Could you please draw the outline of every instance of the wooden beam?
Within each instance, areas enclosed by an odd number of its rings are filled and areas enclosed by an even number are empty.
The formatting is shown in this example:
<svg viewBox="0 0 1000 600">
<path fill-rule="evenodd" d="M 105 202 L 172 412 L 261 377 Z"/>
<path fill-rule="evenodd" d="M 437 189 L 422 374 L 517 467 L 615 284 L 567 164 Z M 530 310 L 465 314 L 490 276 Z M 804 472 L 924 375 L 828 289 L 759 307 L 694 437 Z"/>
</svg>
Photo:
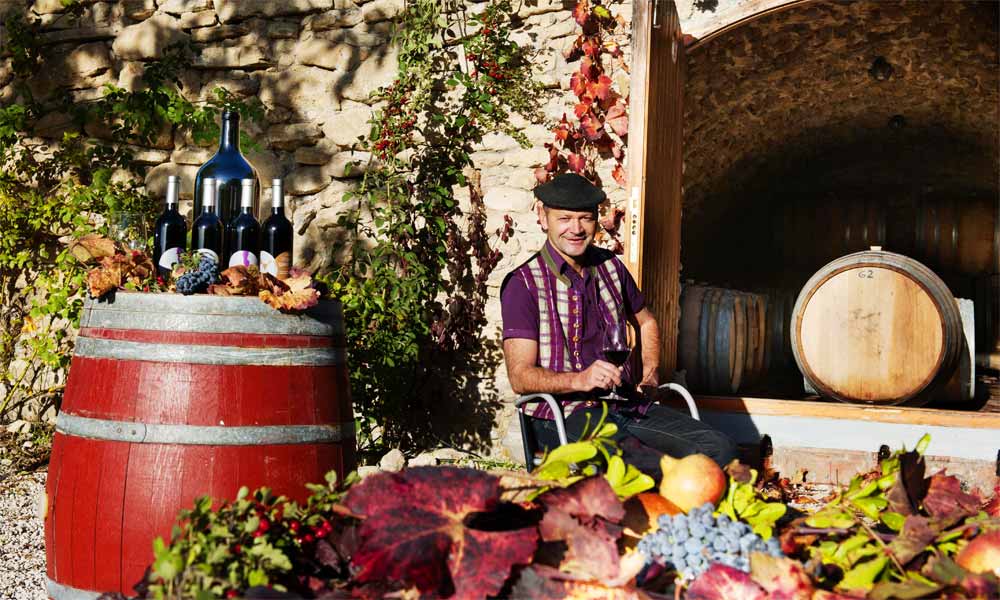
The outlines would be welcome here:
<svg viewBox="0 0 1000 600">
<path fill-rule="evenodd" d="M 625 263 L 641 290 L 643 277 L 642 266 L 642 217 L 646 162 L 649 78 L 651 33 L 653 0 L 634 0 L 632 4 L 633 10 L 631 36 L 632 63 L 630 75 L 628 148 L 626 157 L 628 198 L 626 208 L 624 237 Z"/>
</svg>

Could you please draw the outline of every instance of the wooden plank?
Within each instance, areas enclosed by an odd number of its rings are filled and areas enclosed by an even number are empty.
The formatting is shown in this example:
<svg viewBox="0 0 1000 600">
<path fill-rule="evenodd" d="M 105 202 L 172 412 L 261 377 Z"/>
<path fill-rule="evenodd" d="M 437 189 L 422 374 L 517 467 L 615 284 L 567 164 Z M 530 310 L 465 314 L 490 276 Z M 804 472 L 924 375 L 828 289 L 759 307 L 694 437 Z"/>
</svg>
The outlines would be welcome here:
<svg viewBox="0 0 1000 600">
<path fill-rule="evenodd" d="M 683 103 L 685 58 L 677 9 L 672 1 L 663 0 L 657 4 L 656 27 L 652 27 L 649 38 L 649 61 L 645 145 L 645 176 L 641 186 L 642 214 L 641 244 L 642 288 L 648 303 L 659 325 L 661 338 L 660 369 L 667 377 L 676 370 L 680 285 L 680 239 L 682 176 Z"/>
<path fill-rule="evenodd" d="M 642 227 L 643 193 L 646 177 L 646 122 L 648 117 L 650 46 L 652 31 L 651 24 L 653 0 L 634 0 L 631 31 L 632 57 L 629 94 L 629 119 L 627 163 L 628 202 L 625 217 L 624 261 L 640 289 L 643 283 L 642 260 Z"/>
</svg>

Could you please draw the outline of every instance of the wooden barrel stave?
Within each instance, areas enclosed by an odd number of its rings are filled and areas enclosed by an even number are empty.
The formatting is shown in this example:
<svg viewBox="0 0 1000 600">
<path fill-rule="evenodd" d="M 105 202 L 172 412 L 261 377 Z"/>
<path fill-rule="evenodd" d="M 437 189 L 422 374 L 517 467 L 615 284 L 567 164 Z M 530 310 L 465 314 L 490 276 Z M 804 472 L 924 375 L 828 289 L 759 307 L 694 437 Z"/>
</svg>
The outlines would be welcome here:
<svg viewBox="0 0 1000 600">
<path fill-rule="evenodd" d="M 157 536 L 168 538 L 179 509 L 191 507 L 196 497 L 234 498 L 240 486 L 272 488 L 277 493 L 305 500 L 307 482 L 318 481 L 332 468 L 340 474 L 353 467 L 353 421 L 343 354 L 343 331 L 337 308 L 325 303 L 308 317 L 281 315 L 254 298 L 185 298 L 170 295 L 118 294 L 113 305 L 88 302 L 54 439 L 47 490 L 46 544 L 50 587 L 66 597 L 89 590 L 129 592 L 152 559 L 152 539 Z"/>
</svg>

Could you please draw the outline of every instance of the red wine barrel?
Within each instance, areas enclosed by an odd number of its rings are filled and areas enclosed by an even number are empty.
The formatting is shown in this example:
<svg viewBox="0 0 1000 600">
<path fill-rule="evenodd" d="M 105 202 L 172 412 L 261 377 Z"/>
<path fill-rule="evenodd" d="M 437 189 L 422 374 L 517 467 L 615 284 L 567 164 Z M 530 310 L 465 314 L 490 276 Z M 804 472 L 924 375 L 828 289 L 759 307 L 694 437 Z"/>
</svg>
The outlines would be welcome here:
<svg viewBox="0 0 1000 600">
<path fill-rule="evenodd" d="M 961 318 L 955 301 L 945 283 L 921 263 L 902 255 L 880 251 L 863 251 L 834 260 L 816 272 L 802 288 L 792 313 L 791 341 L 795 360 L 809 384 L 822 395 L 842 401 L 884 405 L 927 403 L 935 391 L 951 377 L 958 364 L 964 341 Z"/>
<path fill-rule="evenodd" d="M 766 301 L 761 296 L 721 288 L 685 285 L 682 291 L 678 349 L 678 366 L 686 371 L 687 384 L 692 390 L 711 393 L 734 393 L 760 381 L 765 367 Z"/>
<path fill-rule="evenodd" d="M 928 198 L 918 203 L 915 218 L 914 246 L 912 256 L 935 269 L 973 274 L 996 272 L 1000 267 L 1000 225 L 997 213 L 997 202 L 995 197 L 986 196 L 961 201 L 954 199 L 943 200 Z"/>
<path fill-rule="evenodd" d="M 52 449 L 48 479 L 45 530 L 49 597 L 57 598 L 95 597 L 94 592 L 130 592 L 153 560 L 152 542 L 158 535 L 168 539 L 178 513 L 204 494 L 219 499 L 234 499 L 240 487 L 269 486 L 274 492 L 302 501 L 309 495 L 303 484 L 321 481 L 330 469 L 342 474 L 355 467 L 353 419 L 343 345 L 343 326 L 339 303 L 324 302 L 300 316 L 281 314 L 255 298 L 118 293 L 112 301 L 86 303 Z"/>
</svg>

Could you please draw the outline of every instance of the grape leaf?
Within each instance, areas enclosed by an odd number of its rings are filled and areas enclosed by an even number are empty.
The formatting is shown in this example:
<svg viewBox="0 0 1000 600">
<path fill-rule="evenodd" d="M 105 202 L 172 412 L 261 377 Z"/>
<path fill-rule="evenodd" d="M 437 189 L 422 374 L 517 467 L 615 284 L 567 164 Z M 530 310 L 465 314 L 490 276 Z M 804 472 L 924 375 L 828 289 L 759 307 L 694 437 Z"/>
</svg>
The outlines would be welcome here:
<svg viewBox="0 0 1000 600">
<path fill-rule="evenodd" d="M 113 256 L 116 252 L 115 245 L 113 241 L 98 234 L 88 234 L 77 239 L 72 240 L 69 244 L 69 250 L 81 263 L 88 264 L 105 257 Z"/>
<path fill-rule="evenodd" d="M 923 456 L 915 451 L 902 453 L 890 460 L 898 460 L 899 468 L 895 482 L 885 494 L 889 511 L 905 515 L 917 514 L 920 503 L 927 491 L 927 483 L 924 477 L 925 471 L 925 462 Z"/>
<path fill-rule="evenodd" d="M 570 88 L 578 98 L 583 96 L 587 90 L 587 83 L 585 75 L 580 72 L 575 72 L 571 75 L 570 82 Z"/>
<path fill-rule="evenodd" d="M 318 291 L 313 286 L 312 278 L 307 275 L 286 278 L 283 282 L 268 274 L 264 274 L 272 289 L 262 289 L 258 295 L 264 302 L 281 311 L 302 311 L 318 304 L 320 295 Z"/>
<path fill-rule="evenodd" d="M 602 139 L 606 134 L 602 123 L 590 113 L 581 117 L 580 122 L 581 129 L 586 138 L 591 141 L 596 141 Z"/>
<path fill-rule="evenodd" d="M 750 556 L 751 574 L 752 579 L 766 591 L 770 600 L 810 600 L 814 591 L 812 583 L 800 562 L 792 559 L 781 557 L 773 557 L 765 553 L 755 552 Z"/>
<path fill-rule="evenodd" d="M 567 160 L 569 168 L 576 173 L 581 174 L 586 170 L 586 159 L 582 155 L 575 153 L 570 153 Z"/>
<path fill-rule="evenodd" d="M 594 81 L 588 83 L 587 92 L 591 97 L 600 101 L 607 100 L 612 92 L 611 86 L 613 81 L 606 75 L 602 74 Z"/>
<path fill-rule="evenodd" d="M 579 0 L 576 5 L 572 13 L 574 18 L 579 25 L 583 27 L 587 24 L 591 13 L 589 3 L 587 0 Z"/>
<path fill-rule="evenodd" d="M 522 571 L 511 593 L 510 598 L 541 600 L 560 600 L 564 599 L 583 600 L 642 600 L 648 596 L 629 587 L 615 587 L 596 582 L 567 581 L 559 578 L 559 573 L 548 567 L 535 565 Z"/>
<path fill-rule="evenodd" d="M 921 574 L 938 583 L 948 586 L 958 587 L 971 597 L 976 598 L 1000 598 L 1000 583 L 994 574 L 974 574 L 964 569 L 947 556 L 939 554 L 931 557 L 921 571 Z"/>
<path fill-rule="evenodd" d="M 566 548 L 559 564 L 560 570 L 580 578 L 599 581 L 613 579 L 619 575 L 620 563 L 617 542 L 623 529 L 620 524 L 625 514 L 623 505 L 606 479 L 600 475 L 584 479 L 566 488 L 557 488 L 539 496 L 538 500 L 545 508 L 545 514 L 539 526 L 542 539 L 547 542 L 559 541 L 565 543 Z"/>
<path fill-rule="evenodd" d="M 609 108 L 605 117 L 605 124 L 610 127 L 618 135 L 624 137 L 628 132 L 628 117 L 624 101 L 619 100 Z"/>
<path fill-rule="evenodd" d="M 954 524 L 968 516 L 977 514 L 982 501 L 978 496 L 961 491 L 961 483 L 956 477 L 946 475 L 943 471 L 931 476 L 926 495 L 923 499 L 922 504 L 925 511 L 939 522 L 942 529 Z"/>
<path fill-rule="evenodd" d="M 922 553 L 928 544 L 932 543 L 938 532 L 931 528 L 927 518 L 919 515 L 906 516 L 901 533 L 889 545 L 889 549 L 900 564 L 905 565 Z"/>
<path fill-rule="evenodd" d="M 752 580 L 750 575 L 741 570 L 718 563 L 714 563 L 705 571 L 693 581 L 685 596 L 686 600 L 766 600 L 768 596 L 764 589 Z"/>
<path fill-rule="evenodd" d="M 499 479 L 482 471 L 448 467 L 417 467 L 398 473 L 383 472 L 373 475 L 351 488 L 343 502 L 354 513 L 365 516 L 359 533 L 360 543 L 350 561 L 356 570 L 354 580 L 362 584 L 389 581 L 417 587 L 423 594 L 447 596 L 453 589 L 455 598 L 482 598 L 499 593 L 514 564 L 530 564 L 537 542 L 538 533 L 534 526 L 510 530 L 479 530 L 466 526 L 466 519 L 478 513 L 487 513 L 501 508 Z"/>
<path fill-rule="evenodd" d="M 126 253 L 100 258 L 99 266 L 89 271 L 86 278 L 89 294 L 94 298 L 98 298 L 116 289 L 131 285 L 139 288 L 147 284 L 153 273 L 153 265 L 151 259 L 140 251 L 131 251 Z"/>
<path fill-rule="evenodd" d="M 942 585 L 928 583 L 921 578 L 911 576 L 900 582 L 888 581 L 877 583 L 866 597 L 870 600 L 914 600 L 922 598 L 935 598 L 940 596 L 939 592 L 943 589 Z"/>
<path fill-rule="evenodd" d="M 220 274 L 223 283 L 210 286 L 209 293 L 215 295 L 235 296 L 252 295 L 257 295 L 262 287 L 272 287 L 262 275 L 256 266 L 245 266 L 239 265 L 227 269 Z"/>
<path fill-rule="evenodd" d="M 1000 517 L 1000 485 L 995 486 L 992 498 L 987 502 L 986 502 L 982 508 L 989 516 L 996 517 Z"/>
</svg>

